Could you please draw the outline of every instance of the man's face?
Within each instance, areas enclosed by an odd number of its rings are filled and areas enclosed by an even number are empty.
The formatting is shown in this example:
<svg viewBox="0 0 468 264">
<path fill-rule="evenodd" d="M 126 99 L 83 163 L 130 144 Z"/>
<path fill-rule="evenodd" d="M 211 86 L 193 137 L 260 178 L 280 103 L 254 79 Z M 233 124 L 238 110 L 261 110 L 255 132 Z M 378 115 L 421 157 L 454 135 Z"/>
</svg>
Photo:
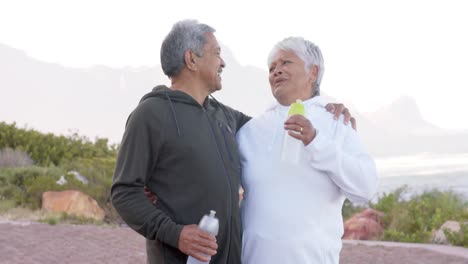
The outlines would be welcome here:
<svg viewBox="0 0 468 264">
<path fill-rule="evenodd" d="M 272 61 L 269 67 L 269 80 L 272 93 L 279 103 L 283 105 L 289 105 L 298 99 L 305 100 L 310 98 L 312 94 L 312 84 L 316 79 L 316 73 L 314 76 L 314 71 L 310 70 L 306 72 L 304 62 L 293 51 L 285 50 L 279 50 L 273 57 Z"/>
<path fill-rule="evenodd" d="M 208 88 L 210 93 L 220 90 L 222 87 L 220 74 L 225 66 L 225 63 L 221 56 L 221 50 L 219 45 L 213 33 L 207 33 L 205 36 L 207 41 L 204 47 L 204 52 L 203 56 L 199 58 L 197 63 L 200 63 L 199 67 L 200 71 L 200 78 L 206 83 L 206 87 Z"/>
</svg>

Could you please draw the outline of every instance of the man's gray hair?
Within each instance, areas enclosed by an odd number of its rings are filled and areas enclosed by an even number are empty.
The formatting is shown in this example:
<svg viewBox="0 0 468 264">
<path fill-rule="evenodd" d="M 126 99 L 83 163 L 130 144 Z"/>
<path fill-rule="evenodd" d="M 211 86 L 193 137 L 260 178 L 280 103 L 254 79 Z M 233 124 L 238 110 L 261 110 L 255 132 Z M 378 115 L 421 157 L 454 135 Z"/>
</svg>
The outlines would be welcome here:
<svg viewBox="0 0 468 264">
<path fill-rule="evenodd" d="M 185 51 L 190 50 L 194 52 L 198 56 L 203 56 L 203 48 L 206 43 L 206 38 L 205 34 L 215 32 L 215 29 L 205 24 L 200 23 L 196 20 L 183 20 L 174 24 L 171 30 L 163 41 L 160 52 L 161 64 L 164 73 L 170 78 L 178 75 L 183 67 L 185 66 L 185 62 L 184 55 Z"/>
<path fill-rule="evenodd" d="M 302 59 L 305 65 L 305 70 L 307 71 L 311 69 L 312 65 L 316 65 L 318 68 L 318 74 L 316 82 L 313 85 L 313 96 L 320 95 L 320 85 L 324 71 L 324 62 L 322 54 L 320 48 L 312 42 L 305 39 L 301 37 L 288 37 L 281 41 L 276 44 L 271 51 L 268 57 L 268 68 L 273 60 L 273 56 L 280 50 L 289 50 L 294 52 L 298 57 Z"/>
</svg>

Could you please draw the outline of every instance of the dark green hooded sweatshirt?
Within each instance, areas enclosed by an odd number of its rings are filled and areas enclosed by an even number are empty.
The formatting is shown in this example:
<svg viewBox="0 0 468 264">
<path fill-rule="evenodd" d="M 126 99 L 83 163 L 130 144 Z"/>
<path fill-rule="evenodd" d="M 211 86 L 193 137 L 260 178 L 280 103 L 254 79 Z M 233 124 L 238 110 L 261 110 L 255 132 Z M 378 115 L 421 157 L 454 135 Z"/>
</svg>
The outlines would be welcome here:
<svg viewBox="0 0 468 264">
<path fill-rule="evenodd" d="M 170 89 L 164 86 L 158 86 L 150 93 L 145 95 L 129 117 L 121 144 L 111 190 L 112 204 L 125 222 L 132 228 L 147 239 L 148 263 L 167 264 L 186 263 L 187 256 L 178 250 L 178 241 L 183 225 L 197 224 L 201 218 L 211 210 L 215 210 L 220 224 L 217 239 L 218 247 L 217 254 L 213 256 L 210 263 L 229 264 L 240 264 L 241 228 L 239 207 L 240 165 L 238 150 L 235 133 L 251 118 L 212 99 L 207 98 L 202 107 L 194 98 L 183 92 Z M 156 197 L 157 201 L 154 206 L 142 191 L 145 184 Z"/>
</svg>

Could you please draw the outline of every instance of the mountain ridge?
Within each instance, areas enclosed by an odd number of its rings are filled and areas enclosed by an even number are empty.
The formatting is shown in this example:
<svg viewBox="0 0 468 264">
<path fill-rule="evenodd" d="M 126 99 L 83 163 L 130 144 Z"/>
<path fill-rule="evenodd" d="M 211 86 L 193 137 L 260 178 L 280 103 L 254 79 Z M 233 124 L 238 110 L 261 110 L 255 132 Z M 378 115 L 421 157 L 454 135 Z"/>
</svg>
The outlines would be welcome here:
<svg viewBox="0 0 468 264">
<path fill-rule="evenodd" d="M 151 66 L 114 68 L 98 65 L 86 68 L 75 68 L 38 60 L 19 50 L 0 43 L 0 72 L 4 73 L 0 78 L 0 88 L 4 96 L 0 97 L 0 120 L 28 125 L 37 130 L 62 134 L 78 131 L 82 134 L 108 138 L 113 142 L 119 142 L 124 130 L 125 121 L 142 96 L 158 84 L 169 84 L 169 80 L 162 72 L 159 65 Z M 358 131 L 369 150 L 376 155 L 400 155 L 418 152 L 434 151 L 439 152 L 468 152 L 468 133 L 446 131 L 424 120 L 420 112 L 415 98 L 402 97 L 372 113 L 361 113 L 355 110 L 353 104 L 344 102 L 358 121 Z M 222 74 L 223 82 L 223 91 L 213 94 L 218 100 L 249 115 L 255 116 L 263 112 L 275 99 L 271 96 L 267 71 L 251 66 L 241 66 L 227 46 L 222 45 L 223 55 L 227 65 Z"/>
</svg>

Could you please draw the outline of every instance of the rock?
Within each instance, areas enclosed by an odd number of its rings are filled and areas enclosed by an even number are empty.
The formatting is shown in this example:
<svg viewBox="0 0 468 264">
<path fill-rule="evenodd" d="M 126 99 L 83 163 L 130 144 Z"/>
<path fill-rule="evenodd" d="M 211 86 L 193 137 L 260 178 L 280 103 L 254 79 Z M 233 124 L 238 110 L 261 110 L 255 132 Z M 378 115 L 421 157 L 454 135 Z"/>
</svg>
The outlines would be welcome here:
<svg viewBox="0 0 468 264">
<path fill-rule="evenodd" d="M 57 182 L 56 180 L 56 184 L 61 185 L 63 185 L 67 183 L 67 181 L 64 176 L 63 174 Z"/>
<path fill-rule="evenodd" d="M 74 178 L 84 184 L 87 185 L 89 182 L 86 177 L 80 174 L 79 172 L 75 171 L 69 171 L 68 170 L 67 175 L 73 175 Z M 55 182 L 59 185 L 63 185 L 67 183 L 67 180 L 65 179 L 65 175 L 62 175 L 58 181 Z"/>
<path fill-rule="evenodd" d="M 77 180 L 86 185 L 89 183 L 89 182 L 86 177 L 80 174 L 79 172 L 75 171 L 68 171 L 66 176 L 71 175 Z M 67 180 L 65 179 L 65 175 L 62 175 L 58 181 L 56 183 L 59 185 L 63 185 L 67 183 Z"/>
<path fill-rule="evenodd" d="M 369 208 L 362 212 L 354 215 L 344 223 L 344 232 L 343 239 L 354 240 L 374 240 L 379 238 L 383 231 L 380 219 L 385 215 L 383 213 L 373 209 Z"/>
<path fill-rule="evenodd" d="M 103 220 L 105 215 L 104 211 L 93 198 L 79 191 L 73 190 L 66 190 L 68 191 L 56 192 L 44 192 L 42 195 L 42 209 L 44 210 L 56 212 L 64 212 L 68 214 L 73 215 L 99 220 Z"/>
<path fill-rule="evenodd" d="M 79 173 L 80 172 L 74 171 L 70 171 L 66 174 L 69 174 L 74 175 L 75 179 L 76 179 L 84 184 L 88 184 L 88 182 L 87 178 Z"/>
<path fill-rule="evenodd" d="M 431 242 L 433 243 L 449 245 L 450 243 L 446 237 L 444 231 L 446 229 L 452 232 L 458 233 L 460 230 L 461 226 L 459 222 L 455 221 L 451 221 L 449 220 L 444 223 L 439 229 L 432 234 Z"/>
</svg>

